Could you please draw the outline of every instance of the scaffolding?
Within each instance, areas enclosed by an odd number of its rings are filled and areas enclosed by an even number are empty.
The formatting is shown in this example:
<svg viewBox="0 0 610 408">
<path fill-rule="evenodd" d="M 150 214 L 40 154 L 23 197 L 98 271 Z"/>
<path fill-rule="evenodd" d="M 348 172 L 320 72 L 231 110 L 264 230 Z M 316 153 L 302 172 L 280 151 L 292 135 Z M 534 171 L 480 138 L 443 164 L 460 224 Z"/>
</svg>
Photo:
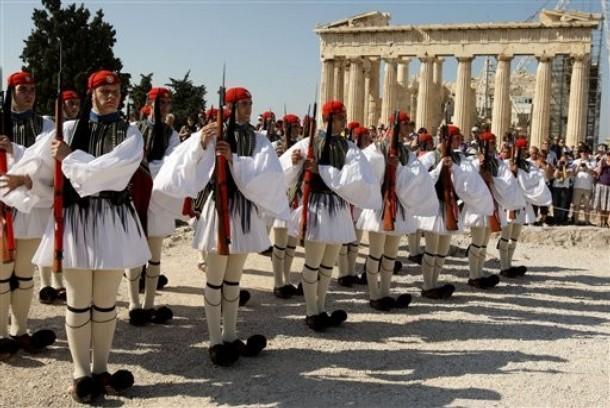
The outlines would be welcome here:
<svg viewBox="0 0 610 408">
<path fill-rule="evenodd" d="M 594 148 L 599 142 L 600 119 L 601 109 L 602 76 L 601 63 L 601 51 L 603 44 L 603 25 L 600 25 L 600 29 L 593 32 L 592 44 L 590 56 L 588 83 L 587 112 L 586 125 L 585 141 L 589 147 Z M 604 19 L 607 17 L 604 14 Z"/>
<path fill-rule="evenodd" d="M 566 134 L 570 85 L 571 73 L 571 62 L 568 55 L 557 55 L 552 61 L 551 69 L 552 75 L 550 110 L 550 121 L 549 134 L 552 139 L 556 137 L 566 139 Z"/>
</svg>

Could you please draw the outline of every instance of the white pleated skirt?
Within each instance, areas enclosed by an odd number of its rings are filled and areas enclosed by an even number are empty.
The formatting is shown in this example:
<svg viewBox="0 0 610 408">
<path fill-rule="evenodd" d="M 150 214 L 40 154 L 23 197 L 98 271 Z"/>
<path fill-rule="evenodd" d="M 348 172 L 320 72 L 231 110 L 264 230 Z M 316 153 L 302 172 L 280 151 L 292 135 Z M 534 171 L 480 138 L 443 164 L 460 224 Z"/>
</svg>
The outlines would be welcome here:
<svg viewBox="0 0 610 408">
<path fill-rule="evenodd" d="M 230 238 L 229 251 L 232 254 L 245 253 L 257 253 L 268 249 L 271 245 L 268 232 L 268 218 L 252 204 L 251 210 L 250 223 L 248 232 L 245 232 L 242 227 L 241 216 L 239 212 L 231 212 L 230 217 L 230 228 L 231 234 Z M 192 246 L 197 250 L 208 253 L 217 253 L 218 218 L 214 200 L 210 195 L 205 203 L 200 216 L 197 220 L 194 226 L 194 236 Z"/>
<path fill-rule="evenodd" d="M 34 208 L 28 213 L 24 213 L 17 211 L 13 211 L 13 226 L 15 239 L 34 239 L 41 238 L 45 232 L 50 218 L 52 219 L 52 208 Z"/>
<path fill-rule="evenodd" d="M 67 269 L 100 270 L 112 270 L 138 267 L 147 263 L 151 256 L 145 234 L 132 204 L 128 203 L 115 205 L 106 199 L 96 199 L 92 198 L 88 207 L 80 207 L 76 205 L 64 209 L 63 262 L 63 267 Z M 54 253 L 54 222 L 53 217 L 49 217 L 46 229 L 42 237 L 40 245 L 33 258 L 32 263 L 41 266 L 51 267 L 53 263 Z"/>
<path fill-rule="evenodd" d="M 414 233 L 417 229 L 418 225 L 414 217 L 404 210 L 404 217 L 402 211 L 398 208 L 394 225 L 394 231 L 385 231 L 383 227 L 382 210 L 363 209 L 356 224 L 356 228 L 365 231 L 369 231 L 388 234 L 388 235 L 399 236 Z"/>
<path fill-rule="evenodd" d="M 332 209 L 326 200 L 311 200 L 308 213 L 308 223 L 306 233 L 306 239 L 310 241 L 315 241 L 330 244 L 342 244 L 355 241 L 356 237 L 353 219 L 349 204 L 334 196 L 336 205 Z M 301 216 L 303 212 L 303 207 L 301 204 L 297 209 L 292 212 L 289 224 L 289 235 L 300 239 L 302 238 L 301 223 Z"/>
</svg>

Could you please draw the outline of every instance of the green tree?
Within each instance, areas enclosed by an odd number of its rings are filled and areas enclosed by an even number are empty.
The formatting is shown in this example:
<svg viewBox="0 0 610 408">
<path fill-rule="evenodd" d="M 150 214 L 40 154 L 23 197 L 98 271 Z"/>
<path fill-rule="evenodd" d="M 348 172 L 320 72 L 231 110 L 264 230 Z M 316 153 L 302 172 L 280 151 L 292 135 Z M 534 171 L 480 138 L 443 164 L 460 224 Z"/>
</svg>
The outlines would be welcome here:
<svg viewBox="0 0 610 408">
<path fill-rule="evenodd" d="M 152 87 L 152 82 L 153 72 L 148 74 L 140 74 L 140 83 L 136 85 L 131 85 L 130 92 L 131 102 L 133 105 L 133 107 L 137 112 L 145 105 L 148 93 Z"/>
<path fill-rule="evenodd" d="M 61 7 L 61 0 L 42 0 L 43 9 L 35 9 L 32 16 L 35 28 L 25 41 L 25 46 L 20 56 L 24 63 L 23 68 L 31 72 L 37 80 L 37 108 L 41 114 L 50 114 L 53 110 L 53 105 L 56 94 L 59 65 L 59 39 L 62 44 L 62 88 L 75 88 L 83 96 L 86 91 L 86 84 L 89 74 L 100 69 L 107 69 L 119 72 L 122 68 L 122 61 L 114 56 L 113 47 L 116 42 L 116 32 L 110 24 L 104 21 L 104 13 L 100 8 L 93 17 L 89 10 L 82 5 L 72 4 L 65 8 Z M 123 95 L 125 95 L 129 82 L 130 74 L 121 74 Z"/>
<path fill-rule="evenodd" d="M 186 122 L 187 117 L 190 116 L 197 120 L 196 116 L 205 108 L 206 104 L 205 100 L 206 90 L 204 85 L 195 86 L 190 78 L 190 69 L 185 75 L 183 79 L 177 79 L 169 78 L 170 82 L 166 86 L 172 87 L 173 95 L 173 107 L 172 111 L 176 117 L 175 124 L 175 129 L 180 129 Z"/>
</svg>

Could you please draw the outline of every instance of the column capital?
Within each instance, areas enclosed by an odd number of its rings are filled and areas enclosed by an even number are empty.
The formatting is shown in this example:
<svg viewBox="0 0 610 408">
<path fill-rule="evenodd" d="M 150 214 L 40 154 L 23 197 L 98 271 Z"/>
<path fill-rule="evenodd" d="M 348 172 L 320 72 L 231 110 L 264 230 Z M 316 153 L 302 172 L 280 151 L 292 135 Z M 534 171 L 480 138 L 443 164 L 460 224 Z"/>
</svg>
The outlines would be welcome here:
<svg viewBox="0 0 610 408">
<path fill-rule="evenodd" d="M 445 58 L 441 56 L 436 56 L 438 57 L 434 57 L 434 62 L 441 63 L 443 63 L 445 60 Z"/>
<path fill-rule="evenodd" d="M 581 62 L 585 60 L 587 58 L 587 54 L 570 54 L 570 58 L 574 61 L 578 61 Z"/>
<path fill-rule="evenodd" d="M 399 62 L 399 60 L 397 57 L 387 56 L 381 56 L 382 60 L 386 63 L 390 63 L 395 64 Z"/>
<path fill-rule="evenodd" d="M 511 61 L 514 57 L 514 55 L 510 54 L 499 54 L 496 56 L 496 60 L 499 61 Z"/>
<path fill-rule="evenodd" d="M 544 53 L 542 54 L 535 55 L 535 58 L 540 62 L 548 62 L 552 60 L 555 56 L 556 55 L 551 55 Z"/>
<path fill-rule="evenodd" d="M 417 58 L 421 61 L 419 62 L 426 63 L 433 62 L 436 57 L 435 55 L 430 55 L 426 53 L 423 55 L 418 55 Z"/>
<path fill-rule="evenodd" d="M 455 55 L 456 58 L 459 63 L 462 62 L 472 62 L 472 61 L 474 58 L 474 56 L 472 55 Z"/>
</svg>

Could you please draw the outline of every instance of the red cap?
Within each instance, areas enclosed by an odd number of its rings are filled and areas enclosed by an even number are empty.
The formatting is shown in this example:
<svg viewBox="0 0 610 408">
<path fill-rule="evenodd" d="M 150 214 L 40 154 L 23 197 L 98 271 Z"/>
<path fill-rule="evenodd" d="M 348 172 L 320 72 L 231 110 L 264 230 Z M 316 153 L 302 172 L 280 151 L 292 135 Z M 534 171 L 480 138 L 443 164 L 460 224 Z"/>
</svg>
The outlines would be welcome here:
<svg viewBox="0 0 610 408">
<path fill-rule="evenodd" d="M 233 88 L 230 88 L 226 91 L 225 96 L 225 103 L 235 103 L 240 100 L 247 99 L 252 99 L 251 93 L 246 89 L 242 87 L 237 87 Z"/>
<path fill-rule="evenodd" d="M 419 133 L 418 136 L 418 142 L 423 143 L 428 142 L 432 142 L 433 140 L 433 136 L 427 133 Z"/>
<path fill-rule="evenodd" d="M 369 129 L 365 127 L 360 126 L 356 128 L 355 127 L 353 134 L 354 136 L 358 137 L 369 134 Z"/>
<path fill-rule="evenodd" d="M 21 71 L 11 74 L 8 78 L 8 87 L 14 87 L 18 85 L 26 84 L 30 85 L 34 85 L 35 83 L 34 77 L 30 73 Z"/>
<path fill-rule="evenodd" d="M 345 108 L 344 104 L 340 101 L 336 100 L 332 100 L 327 102 L 323 105 L 322 112 L 323 119 L 326 120 L 329 114 L 336 114 L 345 113 Z"/>
<path fill-rule="evenodd" d="M 410 120 L 410 118 L 406 112 L 400 111 L 399 110 L 398 117 L 398 121 L 401 122 L 409 122 Z M 394 123 L 395 118 L 395 114 L 391 114 L 389 118 L 389 123 Z"/>
<path fill-rule="evenodd" d="M 149 100 L 153 100 L 157 98 L 157 96 L 160 98 L 164 98 L 171 99 L 172 95 L 171 91 L 167 88 L 163 87 L 154 87 L 147 93 L 147 97 Z"/>
<path fill-rule="evenodd" d="M 212 107 L 206 111 L 205 114 L 207 118 L 214 117 L 216 117 L 218 113 L 218 109 Z"/>
<path fill-rule="evenodd" d="M 527 147 L 528 146 L 528 142 L 527 139 L 523 138 L 518 138 L 515 140 L 515 144 L 516 148 L 521 149 L 523 149 Z"/>
<path fill-rule="evenodd" d="M 74 91 L 72 90 L 66 90 L 62 92 L 62 99 L 65 101 L 75 99 L 80 99 L 79 95 Z"/>
<path fill-rule="evenodd" d="M 285 123 L 292 124 L 299 124 L 300 122 L 300 120 L 298 116 L 294 114 L 287 114 L 283 116 L 283 120 Z"/>
<path fill-rule="evenodd" d="M 150 105 L 144 105 L 140 110 L 140 114 L 145 116 L 149 116 L 151 114 L 152 110 Z"/>
<path fill-rule="evenodd" d="M 449 136 L 457 136 L 461 135 L 461 131 L 460 131 L 459 127 L 455 126 L 456 125 L 449 124 L 448 126 L 448 130 Z"/>
<path fill-rule="evenodd" d="M 90 75 L 88 81 L 88 90 L 91 91 L 94 89 L 103 85 L 112 85 L 121 83 L 119 75 L 115 72 L 110 71 L 106 70 L 100 70 Z"/>
<path fill-rule="evenodd" d="M 484 131 L 479 137 L 481 141 L 495 141 L 496 138 L 494 134 L 488 131 Z"/>
<path fill-rule="evenodd" d="M 265 111 L 267 112 L 263 112 L 262 117 L 265 120 L 267 120 L 271 118 L 274 118 L 275 116 L 274 112 L 270 111 Z"/>
<path fill-rule="evenodd" d="M 347 126 L 348 129 L 353 130 L 359 128 L 361 126 L 359 122 L 355 121 L 351 121 L 353 122 L 349 122 Z"/>
</svg>

